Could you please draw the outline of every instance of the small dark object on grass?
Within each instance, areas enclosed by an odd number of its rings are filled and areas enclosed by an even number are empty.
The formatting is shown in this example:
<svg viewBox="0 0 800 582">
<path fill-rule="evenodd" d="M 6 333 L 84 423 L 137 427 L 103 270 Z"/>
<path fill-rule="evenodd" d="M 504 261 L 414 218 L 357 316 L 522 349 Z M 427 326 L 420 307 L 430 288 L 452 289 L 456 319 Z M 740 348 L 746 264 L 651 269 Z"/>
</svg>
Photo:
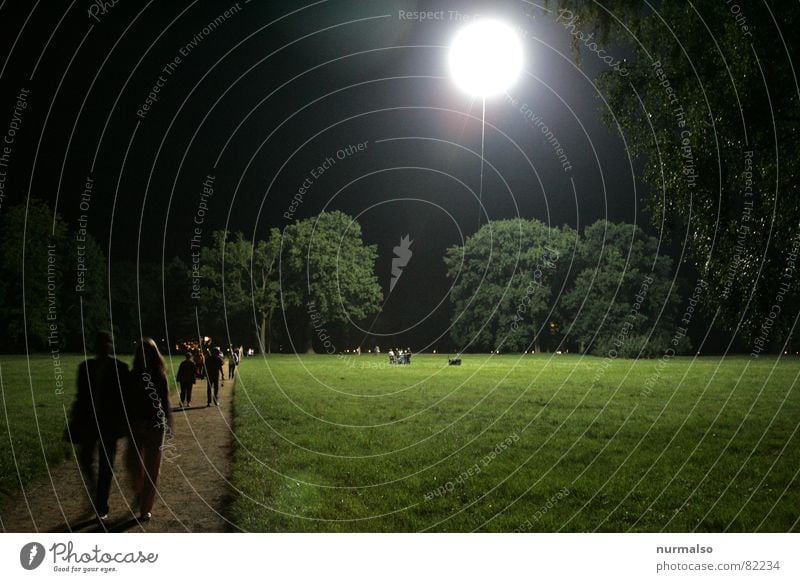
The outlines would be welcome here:
<svg viewBox="0 0 800 582">
<path fill-rule="evenodd" d="M 448 365 L 453 366 L 460 366 L 462 361 L 461 358 L 451 358 L 449 359 L 448 360 Z"/>
</svg>

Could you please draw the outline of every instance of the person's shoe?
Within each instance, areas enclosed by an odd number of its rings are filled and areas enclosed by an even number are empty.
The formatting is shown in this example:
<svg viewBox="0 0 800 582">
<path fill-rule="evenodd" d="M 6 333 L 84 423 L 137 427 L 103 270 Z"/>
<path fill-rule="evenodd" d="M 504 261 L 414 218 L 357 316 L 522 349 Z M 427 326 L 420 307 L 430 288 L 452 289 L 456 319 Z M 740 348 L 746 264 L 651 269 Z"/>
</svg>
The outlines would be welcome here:
<svg viewBox="0 0 800 582">
<path fill-rule="evenodd" d="M 219 406 L 219 404 L 218 399 L 214 399 L 214 406 Z"/>
<path fill-rule="evenodd" d="M 147 522 L 151 520 L 152 516 L 150 512 L 146 512 L 139 516 L 138 521 L 141 522 Z"/>
<path fill-rule="evenodd" d="M 210 407 L 211 406 L 211 402 L 208 402 L 207 405 L 207 407 Z"/>
</svg>

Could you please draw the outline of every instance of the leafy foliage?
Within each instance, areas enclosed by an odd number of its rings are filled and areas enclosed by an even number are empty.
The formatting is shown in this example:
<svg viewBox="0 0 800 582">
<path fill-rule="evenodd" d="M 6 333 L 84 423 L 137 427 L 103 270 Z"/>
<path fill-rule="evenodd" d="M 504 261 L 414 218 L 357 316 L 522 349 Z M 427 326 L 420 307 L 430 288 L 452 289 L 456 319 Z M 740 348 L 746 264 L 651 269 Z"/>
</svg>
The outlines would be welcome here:
<svg viewBox="0 0 800 582">
<path fill-rule="evenodd" d="M 374 269 L 377 252 L 375 245 L 363 245 L 360 225 L 344 213 L 336 211 L 322 213 L 316 217 L 297 222 L 285 228 L 280 251 L 281 293 L 283 303 L 290 307 L 301 307 L 313 301 L 323 320 L 344 322 L 350 319 L 361 319 L 377 311 L 382 295 Z"/>
<path fill-rule="evenodd" d="M 265 352 L 270 350 L 269 324 L 274 310 L 279 307 L 276 262 L 280 233 L 274 229 L 267 240 L 260 240 L 254 243 L 239 232 L 231 234 L 226 231 L 217 231 L 212 234 L 212 244 L 201 251 L 201 274 L 204 287 L 200 295 L 202 318 L 205 324 L 227 337 L 231 336 L 231 327 L 236 331 L 233 335 L 242 335 L 242 328 L 254 327 L 258 329 L 259 344 Z"/>
<path fill-rule="evenodd" d="M 553 228 L 535 220 L 514 219 L 489 223 L 463 245 L 449 248 L 445 259 L 449 276 L 455 280 L 451 297 L 455 307 L 452 323 L 452 339 L 462 350 L 516 352 L 565 349 L 572 347 L 603 354 L 613 350 L 616 356 L 630 357 L 657 355 L 671 348 L 677 353 L 690 347 L 685 331 L 679 331 L 681 300 L 671 276 L 672 260 L 659 252 L 658 241 L 634 225 L 600 221 L 586 228 L 581 236 L 567 227 Z"/>
<path fill-rule="evenodd" d="M 553 310 L 554 291 L 558 292 L 566 265 L 570 260 L 570 245 L 574 246 L 576 235 L 570 228 L 549 227 L 538 220 L 513 219 L 493 222 L 485 225 L 474 235 L 468 238 L 464 246 L 449 247 L 444 258 L 449 277 L 455 280 L 451 296 L 454 307 L 451 335 L 453 340 L 462 350 L 479 351 L 516 351 L 539 350 L 541 338 L 548 337 Z"/>
<path fill-rule="evenodd" d="M 280 300 L 284 310 L 294 316 L 295 320 L 302 322 L 303 341 L 307 351 L 312 345 L 309 311 L 310 306 L 323 323 L 336 324 L 363 319 L 379 310 L 382 294 L 375 271 L 377 252 L 375 245 L 364 245 L 359 224 L 341 211 L 322 213 L 315 217 L 296 222 L 286 227 L 281 238 L 279 268 Z"/>
<path fill-rule="evenodd" d="M 331 212 L 287 226 L 283 233 L 273 228 L 266 240 L 250 241 L 242 233 L 214 232 L 212 244 L 201 251 L 201 273 L 204 287 L 201 296 L 202 319 L 209 327 L 222 328 L 227 336 L 231 327 L 256 327 L 263 351 L 270 351 L 272 337 L 276 331 L 271 324 L 275 310 L 283 311 L 287 333 L 298 332 L 303 336 L 301 342 L 305 349 L 310 348 L 313 338 L 308 329 L 308 304 L 313 302 L 315 311 L 327 322 L 336 323 L 362 319 L 377 311 L 382 296 L 374 271 L 376 248 L 362 244 L 360 225 L 341 212 Z"/>
<path fill-rule="evenodd" d="M 800 194 L 796 177 L 800 160 L 796 154 L 800 125 L 797 73 L 797 43 L 786 43 L 800 23 L 800 5 L 788 2 L 775 12 L 764 6 L 741 4 L 736 13 L 729 2 L 686 3 L 681 0 L 667 0 L 647 8 L 622 0 L 585 3 L 561 0 L 559 9 L 572 11 L 587 30 L 597 30 L 610 49 L 633 53 L 626 65 L 627 77 L 608 71 L 602 74 L 599 85 L 610 105 L 605 118 L 610 127 L 620 130 L 632 155 L 644 160 L 643 180 L 650 186 L 648 205 L 656 224 L 668 227 L 679 240 L 685 240 L 693 260 L 712 290 L 706 304 L 711 312 L 718 310 L 718 321 L 751 337 L 759 333 L 775 303 L 781 301 L 785 313 L 799 307 L 792 256 L 796 255 L 800 233 Z M 778 320 L 771 331 L 773 343 L 785 337 L 792 320 L 788 317 Z M 794 290 L 788 295 L 783 286 L 788 282 Z"/>
<path fill-rule="evenodd" d="M 0 247 L 0 299 L 4 308 L 0 314 L 0 320 L 6 332 L 0 340 L 2 347 L 9 350 L 50 350 L 67 348 L 77 350 L 83 349 L 83 337 L 94 338 L 95 331 L 108 325 L 107 303 L 106 262 L 102 249 L 89 234 L 70 232 L 62 219 L 46 203 L 32 198 L 29 203 L 12 206 L 4 213 L 0 224 L 4 237 Z"/>
<path fill-rule="evenodd" d="M 671 275 L 672 261 L 668 256 L 659 253 L 657 238 L 646 235 L 638 226 L 599 221 L 586 228 L 581 238 L 576 255 L 574 280 L 562 299 L 563 326 L 568 327 L 570 337 L 579 343 L 580 351 L 588 349 L 596 353 L 614 352 L 622 356 L 654 355 L 658 351 L 663 351 L 676 334 L 680 316 L 680 295 L 673 286 Z M 684 334 L 678 334 L 673 350 L 684 352 L 689 346 Z"/>
</svg>

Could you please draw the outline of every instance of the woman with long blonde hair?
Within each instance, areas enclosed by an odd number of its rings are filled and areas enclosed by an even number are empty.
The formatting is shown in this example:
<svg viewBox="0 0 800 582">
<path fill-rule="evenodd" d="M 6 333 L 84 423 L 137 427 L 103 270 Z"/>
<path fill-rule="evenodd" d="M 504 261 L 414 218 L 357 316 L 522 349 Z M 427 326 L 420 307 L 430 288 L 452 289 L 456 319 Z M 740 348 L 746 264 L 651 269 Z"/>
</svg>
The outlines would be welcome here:
<svg viewBox="0 0 800 582">
<path fill-rule="evenodd" d="M 127 406 L 130 422 L 131 440 L 128 452 L 128 469 L 132 479 L 140 514 L 139 521 L 146 521 L 150 519 L 157 491 L 157 484 L 162 458 L 162 448 L 166 437 L 172 434 L 173 423 L 169 396 L 165 362 L 155 342 L 150 338 L 143 338 L 136 349 L 131 374 L 131 384 L 127 394 L 129 402 Z"/>
</svg>

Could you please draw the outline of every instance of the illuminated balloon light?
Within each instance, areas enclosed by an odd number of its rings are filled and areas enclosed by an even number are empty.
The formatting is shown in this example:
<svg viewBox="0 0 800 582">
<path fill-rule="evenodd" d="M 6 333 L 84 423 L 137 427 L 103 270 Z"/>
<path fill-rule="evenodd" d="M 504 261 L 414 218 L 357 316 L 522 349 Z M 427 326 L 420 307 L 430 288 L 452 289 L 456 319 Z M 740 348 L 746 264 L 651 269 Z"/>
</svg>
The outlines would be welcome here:
<svg viewBox="0 0 800 582">
<path fill-rule="evenodd" d="M 523 52 L 522 45 L 514 29 L 499 21 L 487 19 L 470 23 L 457 33 L 451 45 L 448 57 L 450 72 L 456 85 L 470 94 L 484 98 L 504 92 L 511 86 L 520 74 L 523 64 Z"/>
</svg>

